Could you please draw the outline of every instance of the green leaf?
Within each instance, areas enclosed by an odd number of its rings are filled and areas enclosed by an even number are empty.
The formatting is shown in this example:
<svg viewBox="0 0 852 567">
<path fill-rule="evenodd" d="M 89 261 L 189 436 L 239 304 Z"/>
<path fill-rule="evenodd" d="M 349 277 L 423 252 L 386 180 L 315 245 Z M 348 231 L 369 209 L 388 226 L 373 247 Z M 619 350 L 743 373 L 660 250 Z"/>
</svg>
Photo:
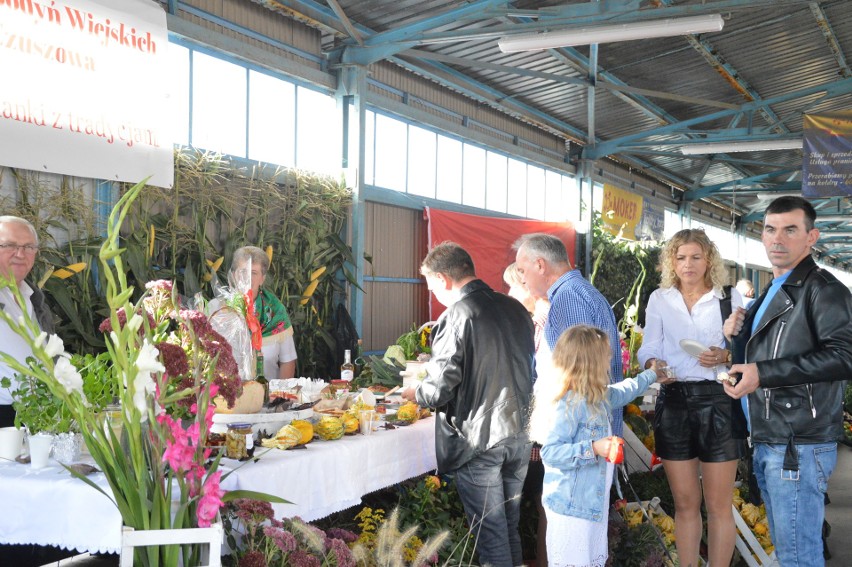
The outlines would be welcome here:
<svg viewBox="0 0 852 567">
<path fill-rule="evenodd" d="M 244 490 L 227 491 L 221 499 L 225 502 L 229 502 L 238 499 L 250 499 L 281 504 L 292 504 L 292 502 L 277 496 L 271 494 L 254 491 Z"/>
</svg>

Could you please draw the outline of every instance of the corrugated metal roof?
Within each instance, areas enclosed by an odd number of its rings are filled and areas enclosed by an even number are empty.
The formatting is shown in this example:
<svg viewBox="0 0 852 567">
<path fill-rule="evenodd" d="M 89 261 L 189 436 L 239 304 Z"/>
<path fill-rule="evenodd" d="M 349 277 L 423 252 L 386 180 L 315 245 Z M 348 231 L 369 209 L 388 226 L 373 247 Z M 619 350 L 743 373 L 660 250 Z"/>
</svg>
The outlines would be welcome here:
<svg viewBox="0 0 852 567">
<path fill-rule="evenodd" d="M 696 189 L 726 184 L 703 197 L 739 210 L 742 215 L 759 212 L 766 202 L 756 195 L 801 178 L 779 170 L 802 168 L 802 151 L 794 150 L 686 157 L 679 154 L 677 142 L 712 137 L 746 139 L 763 130 L 774 136 L 802 134 L 802 113 L 852 109 L 852 80 L 848 61 L 852 54 L 852 1 L 758 0 L 627 0 L 623 2 L 455 0 L 293 0 L 284 3 L 293 11 L 330 14 L 323 22 L 323 47 L 331 57 L 341 57 L 341 49 L 353 61 L 369 65 L 385 57 L 427 77 L 463 94 L 484 89 L 492 95 L 492 106 L 573 139 L 585 139 L 593 116 L 597 146 L 586 151 L 591 160 L 609 156 L 685 191 L 685 199 L 694 199 Z M 588 76 L 589 45 L 534 52 L 501 53 L 497 38 L 537 25 L 539 30 L 715 13 L 723 14 L 725 22 L 723 31 L 696 35 L 607 43 L 597 46 L 597 85 L 591 117 L 587 86 L 578 83 Z M 729 108 L 771 100 L 785 98 L 746 113 L 722 112 Z M 831 85 L 837 90 L 821 102 L 821 91 L 808 96 L 792 96 L 822 85 Z M 847 200 L 828 200 L 833 210 L 847 210 Z M 760 184 L 735 184 L 740 180 L 767 174 Z M 379 57 L 361 47 L 359 43 L 384 49 Z M 348 37 L 352 25 L 359 37 Z M 694 122 L 721 113 L 713 120 Z M 513 106 L 500 104 L 511 99 Z"/>
</svg>

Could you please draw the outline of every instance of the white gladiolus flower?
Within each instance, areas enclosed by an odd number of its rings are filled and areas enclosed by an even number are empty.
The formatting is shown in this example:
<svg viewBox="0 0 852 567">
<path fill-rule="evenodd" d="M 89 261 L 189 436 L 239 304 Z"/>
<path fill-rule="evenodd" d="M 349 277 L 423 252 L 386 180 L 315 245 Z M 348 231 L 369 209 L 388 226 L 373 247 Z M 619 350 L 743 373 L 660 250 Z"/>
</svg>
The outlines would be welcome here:
<svg viewBox="0 0 852 567">
<path fill-rule="evenodd" d="M 45 351 L 48 356 L 52 358 L 65 354 L 64 348 L 64 344 L 62 340 L 59 336 L 55 334 L 51 334 L 49 338 L 45 347 Z"/>
<path fill-rule="evenodd" d="M 74 391 L 82 392 L 83 382 L 82 378 L 80 374 L 67 358 L 62 357 L 58 359 L 54 368 L 55 379 L 65 388 L 66 392 L 71 393 Z"/>
<path fill-rule="evenodd" d="M 145 340 L 139 352 L 136 362 L 138 370 L 134 383 L 134 389 L 133 400 L 135 407 L 141 412 L 143 421 L 147 418 L 147 397 L 156 392 L 156 385 L 152 377 L 152 372 L 164 372 L 165 368 L 158 359 L 159 352 L 157 348 Z"/>
<path fill-rule="evenodd" d="M 136 333 L 140 328 L 143 322 L 142 316 L 136 312 L 127 323 L 127 327 L 132 331 L 130 332 Z"/>
<path fill-rule="evenodd" d="M 155 372 L 164 372 L 165 368 L 158 359 L 159 351 L 155 346 L 149 343 L 146 338 L 140 350 L 136 361 L 136 365 L 140 372 L 146 372 L 150 373 Z"/>
<path fill-rule="evenodd" d="M 42 348 L 47 338 L 47 333 L 42 331 L 35 339 L 34 342 L 34 346 L 37 348 Z"/>
</svg>

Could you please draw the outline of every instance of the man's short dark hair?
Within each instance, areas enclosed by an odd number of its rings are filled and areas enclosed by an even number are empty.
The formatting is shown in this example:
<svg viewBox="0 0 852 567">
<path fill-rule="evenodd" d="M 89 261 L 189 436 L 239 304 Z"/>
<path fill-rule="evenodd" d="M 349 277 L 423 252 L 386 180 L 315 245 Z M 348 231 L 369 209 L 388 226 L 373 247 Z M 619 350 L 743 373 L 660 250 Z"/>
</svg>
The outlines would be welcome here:
<svg viewBox="0 0 852 567">
<path fill-rule="evenodd" d="M 427 255 L 421 265 L 421 272 L 425 275 L 429 273 L 441 273 L 455 281 L 460 281 L 470 277 L 475 277 L 475 270 L 473 261 L 467 251 L 454 242 L 447 241 L 435 246 Z"/>
<path fill-rule="evenodd" d="M 809 231 L 814 228 L 817 214 L 812 204 L 804 198 L 797 196 L 783 196 L 772 201 L 765 211 L 765 215 L 774 214 L 781 214 L 798 210 L 803 210 L 805 217 L 805 228 Z"/>
<path fill-rule="evenodd" d="M 513 249 L 517 251 L 523 248 L 524 253 L 531 258 L 542 258 L 550 264 L 570 264 L 566 247 L 562 240 L 550 234 L 542 233 L 526 234 L 517 239 L 513 245 Z"/>
</svg>

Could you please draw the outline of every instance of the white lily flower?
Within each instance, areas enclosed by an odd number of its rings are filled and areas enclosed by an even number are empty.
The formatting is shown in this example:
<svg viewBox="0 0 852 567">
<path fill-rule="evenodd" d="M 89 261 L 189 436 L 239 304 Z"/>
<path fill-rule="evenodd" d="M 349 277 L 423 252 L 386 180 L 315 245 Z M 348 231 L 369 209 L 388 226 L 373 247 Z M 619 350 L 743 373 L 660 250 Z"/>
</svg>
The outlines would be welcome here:
<svg viewBox="0 0 852 567">
<path fill-rule="evenodd" d="M 49 357 L 53 358 L 64 354 L 64 344 L 62 340 L 59 336 L 55 334 L 51 334 L 49 338 L 45 347 L 45 352 Z"/>
<path fill-rule="evenodd" d="M 65 388 L 66 392 L 71 393 L 75 391 L 82 392 L 83 380 L 80 374 L 67 358 L 62 357 L 58 359 L 54 368 L 54 374 L 57 381 Z"/>
</svg>

